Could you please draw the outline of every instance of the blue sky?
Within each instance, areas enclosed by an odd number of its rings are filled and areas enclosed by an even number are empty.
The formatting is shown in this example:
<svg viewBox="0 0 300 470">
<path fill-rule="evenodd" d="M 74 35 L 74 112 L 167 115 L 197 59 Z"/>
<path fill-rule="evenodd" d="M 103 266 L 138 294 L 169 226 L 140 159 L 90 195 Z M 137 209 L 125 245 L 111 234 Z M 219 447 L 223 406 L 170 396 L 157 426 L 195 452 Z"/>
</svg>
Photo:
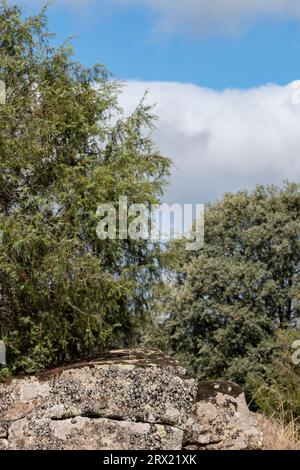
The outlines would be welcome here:
<svg viewBox="0 0 300 470">
<path fill-rule="evenodd" d="M 138 103 L 145 90 L 149 90 L 149 102 L 156 105 L 155 111 L 159 118 L 153 137 L 160 151 L 173 159 L 174 165 L 170 186 L 165 197 L 166 202 L 191 203 L 205 203 L 221 197 L 224 192 L 253 188 L 256 184 L 281 183 L 285 179 L 300 181 L 300 0 L 57 0 L 49 11 L 50 29 L 58 33 L 57 41 L 62 41 L 71 35 L 78 35 L 73 42 L 78 60 L 87 65 L 99 62 L 106 64 L 116 77 L 126 82 L 120 101 L 125 113 L 130 113 Z M 29 11 L 36 10 L 43 0 L 19 0 Z"/>
<path fill-rule="evenodd" d="M 201 24 L 196 28 L 175 29 L 167 32 L 159 30 L 155 26 L 159 15 L 157 11 L 132 5 L 128 7 L 113 5 L 114 1 L 100 0 L 90 3 L 86 0 L 85 6 L 71 5 L 72 1 L 56 0 L 50 10 L 50 28 L 57 32 L 60 40 L 74 34 L 79 36 L 73 41 L 79 60 L 88 65 L 98 62 L 105 63 L 118 78 L 152 81 L 169 81 L 188 82 L 216 89 L 253 87 L 268 83 L 286 84 L 300 77 L 300 22 L 295 18 L 280 18 L 266 17 L 260 18 L 244 31 L 232 31 L 224 33 L 217 31 L 202 31 Z M 38 2 L 24 0 L 24 4 L 30 9 Z"/>
</svg>

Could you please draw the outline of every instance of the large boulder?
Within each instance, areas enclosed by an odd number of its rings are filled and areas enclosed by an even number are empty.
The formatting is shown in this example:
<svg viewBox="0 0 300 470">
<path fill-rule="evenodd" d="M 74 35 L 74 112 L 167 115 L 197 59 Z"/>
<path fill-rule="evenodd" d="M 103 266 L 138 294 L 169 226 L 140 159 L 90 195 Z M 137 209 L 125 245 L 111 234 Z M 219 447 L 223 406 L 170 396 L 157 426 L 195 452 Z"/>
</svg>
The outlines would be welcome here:
<svg viewBox="0 0 300 470">
<path fill-rule="evenodd" d="M 77 449 L 104 450 L 127 450 L 144 449 L 148 450 L 215 449 L 256 449 L 261 447 L 261 436 L 248 410 L 243 392 L 236 384 L 225 382 L 198 383 L 187 375 L 186 370 L 159 352 L 151 350 L 112 351 L 97 359 L 51 370 L 36 376 L 17 377 L 6 383 L 0 384 L 0 449 L 16 450 Z"/>
</svg>

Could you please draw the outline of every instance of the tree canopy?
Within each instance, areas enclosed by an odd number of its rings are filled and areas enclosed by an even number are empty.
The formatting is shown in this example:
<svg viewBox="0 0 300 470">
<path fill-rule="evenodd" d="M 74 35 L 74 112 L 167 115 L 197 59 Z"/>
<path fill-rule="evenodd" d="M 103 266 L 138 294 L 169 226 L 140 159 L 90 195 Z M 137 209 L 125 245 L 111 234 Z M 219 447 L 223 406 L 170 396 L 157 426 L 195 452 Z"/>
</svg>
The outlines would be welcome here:
<svg viewBox="0 0 300 470">
<path fill-rule="evenodd" d="M 151 132 L 154 117 L 151 109 L 142 101 L 132 115 L 125 117 L 117 104 L 121 86 L 102 65 L 86 68 L 74 60 L 72 49 L 68 43 L 58 47 L 53 47 L 53 35 L 48 32 L 46 8 L 38 16 L 26 17 L 18 6 L 10 6 L 3 0 L 0 5 L 0 79 L 6 83 L 6 105 L 0 105 L 0 337 L 6 343 L 9 368 L 13 371 L 23 370 L 33 372 L 56 362 L 70 360 L 114 344 L 130 341 L 147 310 L 152 280 L 159 274 L 160 252 L 159 247 L 144 240 L 99 240 L 96 235 L 96 210 L 100 203 L 117 203 L 120 195 L 127 195 L 129 203 L 158 203 L 168 178 L 170 161 L 159 153 L 152 141 Z"/>
<path fill-rule="evenodd" d="M 207 208 L 205 219 L 205 244 L 203 249 L 195 254 L 184 252 L 180 243 L 171 248 L 177 259 L 177 277 L 170 294 L 163 304 L 167 319 L 164 323 L 167 341 L 172 351 L 201 378 L 227 378 L 244 384 L 251 373 L 261 370 L 271 359 L 278 330 L 295 330 L 300 312 L 300 185 L 287 182 L 283 188 L 258 186 L 253 192 L 242 191 L 235 194 L 227 194 L 219 201 Z"/>
</svg>

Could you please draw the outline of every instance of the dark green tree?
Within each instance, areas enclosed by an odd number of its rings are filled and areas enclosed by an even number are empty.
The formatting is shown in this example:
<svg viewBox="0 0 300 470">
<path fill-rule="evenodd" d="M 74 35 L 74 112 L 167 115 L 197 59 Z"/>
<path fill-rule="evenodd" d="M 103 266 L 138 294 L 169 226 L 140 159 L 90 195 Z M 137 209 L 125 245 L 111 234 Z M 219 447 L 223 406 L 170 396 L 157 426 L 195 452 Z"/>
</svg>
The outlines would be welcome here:
<svg viewBox="0 0 300 470">
<path fill-rule="evenodd" d="M 247 382 L 248 375 L 263 369 L 272 356 L 277 330 L 295 329 L 300 310 L 300 196 L 299 185 L 288 183 L 281 189 L 274 186 L 266 187 L 259 186 L 251 193 L 244 191 L 234 194 L 227 194 L 218 202 L 207 208 L 205 219 L 205 246 L 201 251 L 194 253 L 184 252 L 181 243 L 172 248 L 177 262 L 177 278 L 164 308 L 167 316 L 165 336 L 170 349 L 201 378 L 225 378 L 237 381 L 242 384 Z"/>
<path fill-rule="evenodd" d="M 46 9 L 35 17 L 25 17 L 18 6 L 9 6 L 3 0 L 0 5 L 0 80 L 5 82 L 7 90 L 6 105 L 0 105 L 0 338 L 5 340 L 8 352 L 9 367 L 12 371 L 23 370 L 32 372 L 60 361 L 70 360 L 131 339 L 145 316 L 153 280 L 159 273 L 160 248 L 146 241 L 116 240 L 99 240 L 96 235 L 96 208 L 103 203 L 117 204 L 120 195 L 127 195 L 129 203 L 158 203 L 169 174 L 170 160 L 161 156 L 151 140 L 152 110 L 142 102 L 131 116 L 124 117 L 118 105 L 120 86 L 101 64 L 87 69 L 74 60 L 71 46 L 53 47 L 52 34 L 48 34 Z"/>
</svg>

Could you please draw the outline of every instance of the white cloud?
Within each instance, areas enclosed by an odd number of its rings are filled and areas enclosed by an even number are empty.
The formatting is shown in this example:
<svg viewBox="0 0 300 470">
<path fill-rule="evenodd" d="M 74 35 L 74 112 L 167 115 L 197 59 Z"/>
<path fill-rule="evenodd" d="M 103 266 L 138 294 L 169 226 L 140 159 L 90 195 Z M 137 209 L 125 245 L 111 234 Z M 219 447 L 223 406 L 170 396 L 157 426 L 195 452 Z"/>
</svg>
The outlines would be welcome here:
<svg viewBox="0 0 300 470">
<path fill-rule="evenodd" d="M 160 31 L 169 32 L 178 29 L 183 29 L 191 32 L 200 34 L 227 33 L 240 33 L 259 20 L 268 17 L 272 17 L 282 19 L 287 19 L 292 18 L 300 20 L 300 4 L 299 0 L 112 0 L 116 3 L 123 5 L 145 6 L 159 12 L 159 17 L 157 27 Z"/>
<path fill-rule="evenodd" d="M 172 157 L 176 166 L 173 171 L 172 182 L 166 198 L 167 202 L 194 203 L 203 203 L 219 197 L 226 191 L 233 191 L 244 188 L 251 188 L 258 183 L 274 183 L 281 184 L 284 179 L 300 180 L 300 82 L 283 87 L 272 85 L 246 90 L 227 90 L 220 92 L 188 84 L 153 82 L 128 82 L 120 101 L 127 113 L 133 110 L 146 89 L 150 89 L 149 102 L 157 103 L 156 112 L 160 118 L 155 136 L 156 141 L 163 154 Z"/>
</svg>

